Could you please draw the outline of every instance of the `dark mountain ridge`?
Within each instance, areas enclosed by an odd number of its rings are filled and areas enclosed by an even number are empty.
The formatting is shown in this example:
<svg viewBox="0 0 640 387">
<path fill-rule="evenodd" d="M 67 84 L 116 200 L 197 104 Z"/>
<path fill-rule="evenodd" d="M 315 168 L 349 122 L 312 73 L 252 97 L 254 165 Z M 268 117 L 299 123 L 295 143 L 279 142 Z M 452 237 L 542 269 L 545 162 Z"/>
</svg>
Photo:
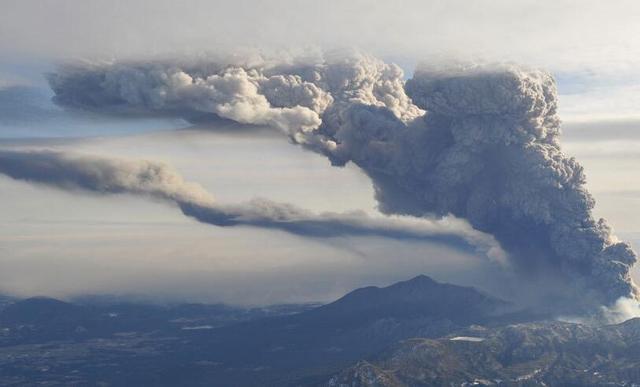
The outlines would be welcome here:
<svg viewBox="0 0 640 387">
<path fill-rule="evenodd" d="M 605 326 L 593 326 L 555 321 L 507 325 L 500 327 L 468 331 L 469 336 L 447 337 L 435 339 L 415 338 L 402 341 L 366 360 L 360 361 L 328 380 L 325 385 L 336 386 L 372 386 L 383 387 L 452 385 L 465 386 L 477 385 L 482 386 L 629 386 L 638 385 L 640 378 L 640 319 L 631 319 L 621 324 Z"/>
<path fill-rule="evenodd" d="M 319 307 L 299 306 L 247 309 L 218 305 L 157 305 L 89 302 L 71 303 L 45 298 L 35 298 L 10 302 L 0 314 L 0 384 L 98 385 L 136 386 L 143 385 L 170 386 L 179 385 L 270 386 L 302 385 L 361 386 L 497 385 L 596 385 L 600 381 L 622 386 L 640 380 L 640 320 L 631 320 L 615 326 L 598 327 L 550 321 L 525 311 L 514 309 L 513 305 L 472 288 L 440 283 L 424 275 L 385 287 L 367 287 L 355 290 L 334 302 Z"/>
<path fill-rule="evenodd" d="M 351 320 L 362 322 L 382 318 L 392 318 L 405 319 L 418 318 L 427 316 L 433 319 L 444 318 L 461 323 L 476 323 L 515 309 L 508 303 L 472 288 L 440 283 L 424 275 L 420 275 L 412 279 L 381 288 L 372 286 L 358 289 L 351 292 L 334 302 L 316 309 L 307 313 L 315 318 L 334 318 L 342 323 Z"/>
</svg>

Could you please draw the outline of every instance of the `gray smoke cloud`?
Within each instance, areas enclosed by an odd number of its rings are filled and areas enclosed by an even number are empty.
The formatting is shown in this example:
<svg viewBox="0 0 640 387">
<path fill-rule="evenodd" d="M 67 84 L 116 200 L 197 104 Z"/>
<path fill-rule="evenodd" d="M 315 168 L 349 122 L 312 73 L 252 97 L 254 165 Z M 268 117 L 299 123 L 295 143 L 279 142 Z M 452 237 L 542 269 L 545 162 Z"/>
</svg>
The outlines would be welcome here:
<svg viewBox="0 0 640 387">
<path fill-rule="evenodd" d="M 101 158 L 92 156 L 45 150 L 29 151 L 0 150 L 0 173 L 16 179 L 44 184 L 67 190 L 83 190 L 105 194 L 127 193 L 146 196 L 167 201 L 197 203 L 204 205 L 214 204 L 213 196 L 197 184 L 185 182 L 179 174 L 167 165 L 156 162 Z"/>
<path fill-rule="evenodd" d="M 48 185 L 65 190 L 79 190 L 102 194 L 129 194 L 167 201 L 176 204 L 185 215 L 204 223 L 223 227 L 236 226 L 248 226 L 281 230 L 289 233 L 306 237 L 323 238 L 354 236 L 369 236 L 407 240 L 420 240 L 446 244 L 454 248 L 483 253 L 491 260 L 500 264 L 505 264 L 505 254 L 493 237 L 476 231 L 464 222 L 453 219 L 446 222 L 425 219 L 373 217 L 361 212 L 343 213 L 314 213 L 289 204 L 279 203 L 264 199 L 255 199 L 246 203 L 228 205 L 217 203 L 211 194 L 198 184 L 187 182 L 172 168 L 165 164 L 149 161 L 99 157 L 46 150 L 26 151 L 0 150 L 0 172 L 15 179 Z"/>
<path fill-rule="evenodd" d="M 523 278 L 545 277 L 546 273 L 559 273 L 566 277 L 568 300 L 578 308 L 614 304 L 619 298 L 636 297 L 637 292 L 629 273 L 637 257 L 628 244 L 617 241 L 606 221 L 593 219 L 594 200 L 586 190 L 584 171 L 576 160 L 563 154 L 559 144 L 560 126 L 555 82 L 547 72 L 510 65 L 421 65 L 406 83 L 401 68 L 366 55 L 330 55 L 314 60 L 257 61 L 241 64 L 159 62 L 110 64 L 64 68 L 49 78 L 58 103 L 107 111 L 124 108 L 151 113 L 174 114 L 188 118 L 196 113 L 208 113 L 246 123 L 269 124 L 285 131 L 292 141 L 327 156 L 335 166 L 353 162 L 372 178 L 381 212 L 419 217 L 452 215 L 467 220 L 475 229 L 493 235 L 509 254 L 510 260 Z"/>
<path fill-rule="evenodd" d="M 49 81 L 59 103 L 87 108 L 111 109 L 112 112 L 129 113 L 137 111 L 145 111 L 178 115 L 192 120 L 210 114 L 245 124 L 266 125 L 276 127 L 293 136 L 295 132 L 313 130 L 321 124 L 320 115 L 331 102 L 331 96 L 315 85 L 294 75 L 280 75 L 268 76 L 257 69 L 237 66 L 206 65 L 203 72 L 181 68 L 178 64 L 155 63 L 151 64 L 121 65 L 116 63 L 111 65 L 66 66 L 60 73 L 48 75 Z"/>
</svg>

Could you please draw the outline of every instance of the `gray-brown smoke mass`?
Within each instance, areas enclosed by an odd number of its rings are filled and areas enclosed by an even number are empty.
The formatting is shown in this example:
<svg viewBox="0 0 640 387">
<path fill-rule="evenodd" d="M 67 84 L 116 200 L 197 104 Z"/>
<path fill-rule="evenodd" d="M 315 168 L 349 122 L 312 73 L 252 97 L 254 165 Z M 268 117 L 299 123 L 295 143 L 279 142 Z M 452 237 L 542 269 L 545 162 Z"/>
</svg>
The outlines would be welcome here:
<svg viewBox="0 0 640 387">
<path fill-rule="evenodd" d="M 187 202 L 208 205 L 214 202 L 214 198 L 198 184 L 185 182 L 179 174 L 167 165 L 155 162 L 105 158 L 45 150 L 25 151 L 0 150 L 0 172 L 15 179 L 44 184 L 68 190 L 82 190 L 105 194 L 127 193 L 176 202 Z"/>
<path fill-rule="evenodd" d="M 0 173 L 16 179 L 55 187 L 66 190 L 79 190 L 102 194 L 128 194 L 161 200 L 176 204 L 185 215 L 204 223 L 223 227 L 236 226 L 247 226 L 281 230 L 289 233 L 306 237 L 319 238 L 370 236 L 403 240 L 428 241 L 445 244 L 457 249 L 484 254 L 491 260 L 500 264 L 504 264 L 504 253 L 492 236 L 474 230 L 464 222 L 453 219 L 447 222 L 401 217 L 373 217 L 361 212 L 343 213 L 314 213 L 289 204 L 279 203 L 264 199 L 257 199 L 244 203 L 227 205 L 216 202 L 211 194 L 198 184 L 186 182 L 177 171 L 165 164 L 151 161 L 109 158 L 45 150 L 26 150 L 20 151 L 0 150 Z"/>
<path fill-rule="evenodd" d="M 292 141 L 327 156 L 335 166 L 353 162 L 372 178 L 381 212 L 419 217 L 453 215 L 467 220 L 475 229 L 495 236 L 523 278 L 543 278 L 548 273 L 560 273 L 565 279 L 568 301 L 576 306 L 611 305 L 622 297 L 637 297 L 629 272 L 637 257 L 628 244 L 616 240 L 605 220 L 592 218 L 593 199 L 586 190 L 584 171 L 574 158 L 565 156 L 559 145 L 560 125 L 555 81 L 547 72 L 510 65 L 457 65 L 450 67 L 422 65 L 406 83 L 400 68 L 369 56 L 357 55 L 332 55 L 316 60 L 256 61 L 249 63 L 166 62 L 120 63 L 65 67 L 48 78 L 60 104 L 108 111 L 125 110 L 190 118 L 207 113 L 244 123 L 273 125 L 287 133 Z"/>
</svg>

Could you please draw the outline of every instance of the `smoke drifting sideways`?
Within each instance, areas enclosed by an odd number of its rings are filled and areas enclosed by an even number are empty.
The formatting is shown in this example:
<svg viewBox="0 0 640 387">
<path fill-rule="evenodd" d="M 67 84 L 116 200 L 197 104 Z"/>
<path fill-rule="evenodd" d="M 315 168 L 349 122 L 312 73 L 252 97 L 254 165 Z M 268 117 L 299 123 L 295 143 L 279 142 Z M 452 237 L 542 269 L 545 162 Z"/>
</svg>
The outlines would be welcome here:
<svg viewBox="0 0 640 387">
<path fill-rule="evenodd" d="M 186 118 L 209 114 L 251 124 L 268 124 L 285 131 L 291 141 L 328 157 L 334 166 L 354 162 L 372 179 L 382 213 L 420 217 L 453 215 L 466 220 L 477 230 L 493 235 L 508 254 L 520 277 L 544 282 L 544 277 L 561 274 L 565 286 L 556 292 L 568 310 L 584 311 L 614 305 L 619 298 L 637 298 L 638 294 L 629 272 L 637 257 L 628 244 L 617 241 L 606 221 L 593 219 L 594 200 L 585 188 L 585 173 L 576 160 L 563 154 L 559 143 L 560 121 L 557 115 L 557 94 L 554 79 L 546 72 L 506 64 L 494 65 L 459 64 L 443 66 L 423 63 L 406 83 L 400 67 L 363 54 L 327 54 L 323 58 L 238 61 L 159 61 L 65 66 L 48 78 L 59 104 L 110 112 L 126 111 L 175 115 Z"/>
<path fill-rule="evenodd" d="M 0 173 L 15 179 L 46 185 L 69 191 L 85 191 L 100 194 L 128 194 L 175 203 L 185 215 L 204 223 L 223 227 L 236 226 L 248 226 L 279 230 L 304 237 L 321 238 L 370 236 L 403 240 L 426 241 L 443 244 L 459 250 L 482 254 L 497 264 L 505 265 L 505 254 L 492 236 L 474 230 L 465 222 L 454 219 L 443 221 L 397 217 L 373 217 L 361 212 L 315 214 L 292 205 L 273 202 L 265 199 L 255 199 L 243 204 L 225 205 L 216 202 L 211 194 L 198 184 L 187 182 L 173 169 L 166 164 L 150 161 L 109 158 L 45 150 L 20 151 L 0 150 Z"/>
</svg>

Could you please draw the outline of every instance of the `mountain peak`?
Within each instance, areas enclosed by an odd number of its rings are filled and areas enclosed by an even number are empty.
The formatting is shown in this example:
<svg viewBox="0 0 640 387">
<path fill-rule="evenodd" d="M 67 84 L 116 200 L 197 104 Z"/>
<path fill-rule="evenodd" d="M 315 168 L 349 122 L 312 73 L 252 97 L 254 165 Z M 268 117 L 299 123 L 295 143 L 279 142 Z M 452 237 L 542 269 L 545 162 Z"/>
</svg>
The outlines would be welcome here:
<svg viewBox="0 0 640 387">
<path fill-rule="evenodd" d="M 408 280 L 398 282 L 387 287 L 387 288 L 394 287 L 401 287 L 432 286 L 445 285 L 445 284 L 438 282 L 425 274 L 421 274 Z"/>
<path fill-rule="evenodd" d="M 485 294 L 473 288 L 437 282 L 426 275 L 419 275 L 414 278 L 396 283 L 386 287 L 367 287 L 354 290 L 336 301 L 317 309 L 314 314 L 320 313 L 325 314 L 335 320 L 349 319 L 353 318 L 359 320 L 373 320 L 381 318 L 411 319 L 416 318 L 430 318 L 437 319 L 444 318 L 463 323 L 470 319 L 475 323 L 492 314 L 507 304 L 503 301 Z"/>
<path fill-rule="evenodd" d="M 404 282 L 423 281 L 437 282 L 434 280 L 430 277 L 424 274 L 420 274 L 415 277 Z"/>
</svg>

